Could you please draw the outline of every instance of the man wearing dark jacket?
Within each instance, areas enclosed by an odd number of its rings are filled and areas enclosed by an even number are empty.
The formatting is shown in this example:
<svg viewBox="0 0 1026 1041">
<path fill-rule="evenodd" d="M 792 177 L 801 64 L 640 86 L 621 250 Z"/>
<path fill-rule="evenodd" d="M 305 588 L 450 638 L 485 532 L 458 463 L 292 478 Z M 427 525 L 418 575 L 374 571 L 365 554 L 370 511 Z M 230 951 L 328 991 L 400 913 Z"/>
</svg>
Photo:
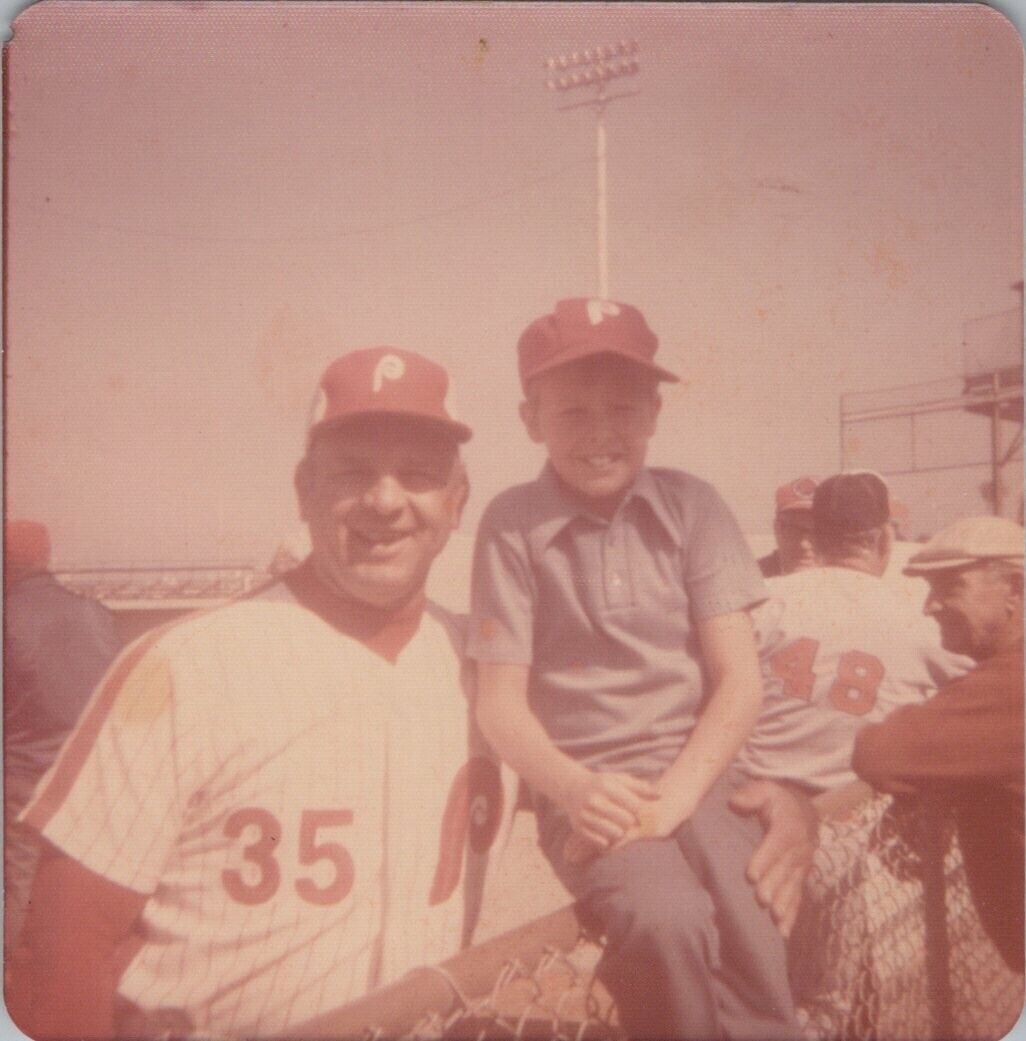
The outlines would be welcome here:
<svg viewBox="0 0 1026 1041">
<path fill-rule="evenodd" d="M 853 762 L 856 773 L 880 790 L 896 793 L 924 793 L 940 799 L 954 809 L 970 887 L 981 922 L 1010 968 L 1021 973 L 1024 965 L 1024 779 L 1023 528 L 1002 518 L 980 517 L 960 521 L 937 534 L 910 561 L 905 573 L 925 577 L 931 585 L 924 611 L 939 622 L 944 648 L 971 656 L 978 664 L 972 672 L 950 683 L 924 704 L 900 708 L 879 724 L 868 726 L 858 735 Z"/>
<path fill-rule="evenodd" d="M 47 527 L 35 521 L 11 520 L 4 528 L 4 673 L 5 915 L 4 944 L 8 957 L 15 950 L 40 849 L 38 836 L 16 820 L 42 775 L 51 766 L 95 686 L 121 648 L 111 613 L 97 601 L 74 594 L 59 583 L 49 571 L 50 549 Z"/>
</svg>

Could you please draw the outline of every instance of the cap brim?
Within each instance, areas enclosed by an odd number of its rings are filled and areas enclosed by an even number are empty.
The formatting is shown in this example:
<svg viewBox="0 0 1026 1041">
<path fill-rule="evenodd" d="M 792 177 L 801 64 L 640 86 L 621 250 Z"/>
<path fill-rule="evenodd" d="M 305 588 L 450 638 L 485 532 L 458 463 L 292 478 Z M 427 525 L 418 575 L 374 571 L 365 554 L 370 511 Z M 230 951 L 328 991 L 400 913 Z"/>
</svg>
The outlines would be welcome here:
<svg viewBox="0 0 1026 1041">
<path fill-rule="evenodd" d="M 912 577 L 929 573 L 950 570 L 956 570 L 977 564 L 982 564 L 992 561 L 1005 561 L 1022 563 L 1022 556 L 1013 554 L 995 554 L 991 555 L 954 558 L 932 561 L 916 562 L 911 558 L 903 570 L 903 574 Z"/>
<path fill-rule="evenodd" d="M 522 377 L 524 382 L 557 368 L 592 356 L 607 355 L 621 359 L 652 373 L 662 382 L 680 382 L 679 377 L 668 370 L 628 352 L 612 349 L 605 345 L 600 348 L 589 345 L 583 347 L 568 350 L 538 366 Z"/>
<path fill-rule="evenodd" d="M 375 409 L 347 413 L 323 420 L 311 426 L 308 431 L 308 442 L 316 434 L 326 430 L 344 426 L 373 418 L 389 418 L 406 421 L 412 424 L 428 426 L 446 434 L 458 443 L 464 443 L 470 440 L 473 432 L 470 427 L 451 419 L 440 417 L 434 414 L 420 413 L 402 410 Z"/>
</svg>

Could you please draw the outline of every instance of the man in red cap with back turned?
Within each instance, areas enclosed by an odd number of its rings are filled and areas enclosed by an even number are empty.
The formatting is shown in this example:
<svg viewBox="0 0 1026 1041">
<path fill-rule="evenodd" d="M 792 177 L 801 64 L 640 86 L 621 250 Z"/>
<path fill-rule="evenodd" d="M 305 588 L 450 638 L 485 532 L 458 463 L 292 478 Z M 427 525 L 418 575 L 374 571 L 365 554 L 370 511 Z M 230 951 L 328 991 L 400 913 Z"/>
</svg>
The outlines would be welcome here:
<svg viewBox="0 0 1026 1041">
<path fill-rule="evenodd" d="M 788 482 L 777 488 L 775 496 L 776 508 L 774 523 L 776 550 L 757 561 L 763 576 L 768 578 L 783 576 L 804 568 L 816 567 L 820 562 L 814 543 L 813 532 L 812 507 L 813 497 L 819 482 L 815 477 L 803 476 Z"/>
<path fill-rule="evenodd" d="M 39 837 L 17 820 L 40 778 L 49 768 L 78 719 L 94 687 L 119 650 L 120 644 L 112 614 L 96 600 L 74 594 L 50 573 L 50 539 L 47 527 L 38 521 L 14 519 L 4 524 L 4 790 L 5 834 L 4 857 L 4 945 L 7 965 L 17 945 L 40 850 Z"/>
<path fill-rule="evenodd" d="M 303 1036 L 303 1025 L 422 964 L 454 955 L 473 919 L 484 863 L 507 805 L 498 766 L 475 741 L 464 689 L 460 622 L 424 597 L 427 572 L 459 520 L 469 489 L 458 450 L 472 432 L 446 412 L 447 375 L 441 367 L 411 351 L 381 347 L 349 353 L 328 367 L 294 484 L 313 547 L 309 559 L 254 596 L 154 631 L 127 650 L 99 687 L 80 724 L 22 817 L 50 846 L 38 875 L 26 935 L 26 960 L 12 1014 L 27 1033 L 37 1037 Z"/>
</svg>

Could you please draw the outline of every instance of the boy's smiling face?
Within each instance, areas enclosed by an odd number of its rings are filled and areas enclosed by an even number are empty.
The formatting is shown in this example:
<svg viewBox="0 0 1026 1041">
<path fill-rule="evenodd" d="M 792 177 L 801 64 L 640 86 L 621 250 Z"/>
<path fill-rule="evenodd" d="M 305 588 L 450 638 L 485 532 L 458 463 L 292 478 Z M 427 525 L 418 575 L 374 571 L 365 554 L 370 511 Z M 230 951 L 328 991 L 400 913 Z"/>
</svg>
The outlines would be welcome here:
<svg viewBox="0 0 1026 1041">
<path fill-rule="evenodd" d="M 590 501 L 595 511 L 610 517 L 644 465 L 648 442 L 655 430 L 660 403 L 654 377 L 642 367 L 609 355 L 595 355 L 552 369 L 534 379 L 519 412 L 533 441 L 545 444 L 554 469 L 566 484 Z"/>
</svg>

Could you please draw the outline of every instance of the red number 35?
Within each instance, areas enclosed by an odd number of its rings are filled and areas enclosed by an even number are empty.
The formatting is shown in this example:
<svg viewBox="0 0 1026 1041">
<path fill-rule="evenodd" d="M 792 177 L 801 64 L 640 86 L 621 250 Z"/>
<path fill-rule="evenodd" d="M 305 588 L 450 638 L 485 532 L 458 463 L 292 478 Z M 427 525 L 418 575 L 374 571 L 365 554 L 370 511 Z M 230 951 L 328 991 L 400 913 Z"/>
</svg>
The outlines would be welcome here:
<svg viewBox="0 0 1026 1041">
<path fill-rule="evenodd" d="M 281 874 L 275 854 L 282 837 L 282 827 L 277 818 L 267 810 L 259 807 L 247 807 L 232 813 L 225 822 L 224 833 L 228 838 L 237 839 L 249 828 L 257 828 L 257 838 L 243 848 L 242 857 L 258 869 L 259 876 L 254 882 L 246 881 L 239 869 L 222 870 L 222 882 L 227 893 L 233 900 L 246 905 L 260 904 L 272 898 L 280 886 Z M 296 893 L 306 902 L 322 906 L 339 903 L 353 887 L 355 872 L 352 856 L 344 846 L 334 841 L 317 841 L 319 829 L 352 824 L 354 814 L 349 810 L 304 810 L 300 819 L 298 863 L 305 866 L 325 860 L 334 868 L 333 878 L 325 886 L 318 886 L 312 877 L 300 877 L 295 880 Z"/>
</svg>

